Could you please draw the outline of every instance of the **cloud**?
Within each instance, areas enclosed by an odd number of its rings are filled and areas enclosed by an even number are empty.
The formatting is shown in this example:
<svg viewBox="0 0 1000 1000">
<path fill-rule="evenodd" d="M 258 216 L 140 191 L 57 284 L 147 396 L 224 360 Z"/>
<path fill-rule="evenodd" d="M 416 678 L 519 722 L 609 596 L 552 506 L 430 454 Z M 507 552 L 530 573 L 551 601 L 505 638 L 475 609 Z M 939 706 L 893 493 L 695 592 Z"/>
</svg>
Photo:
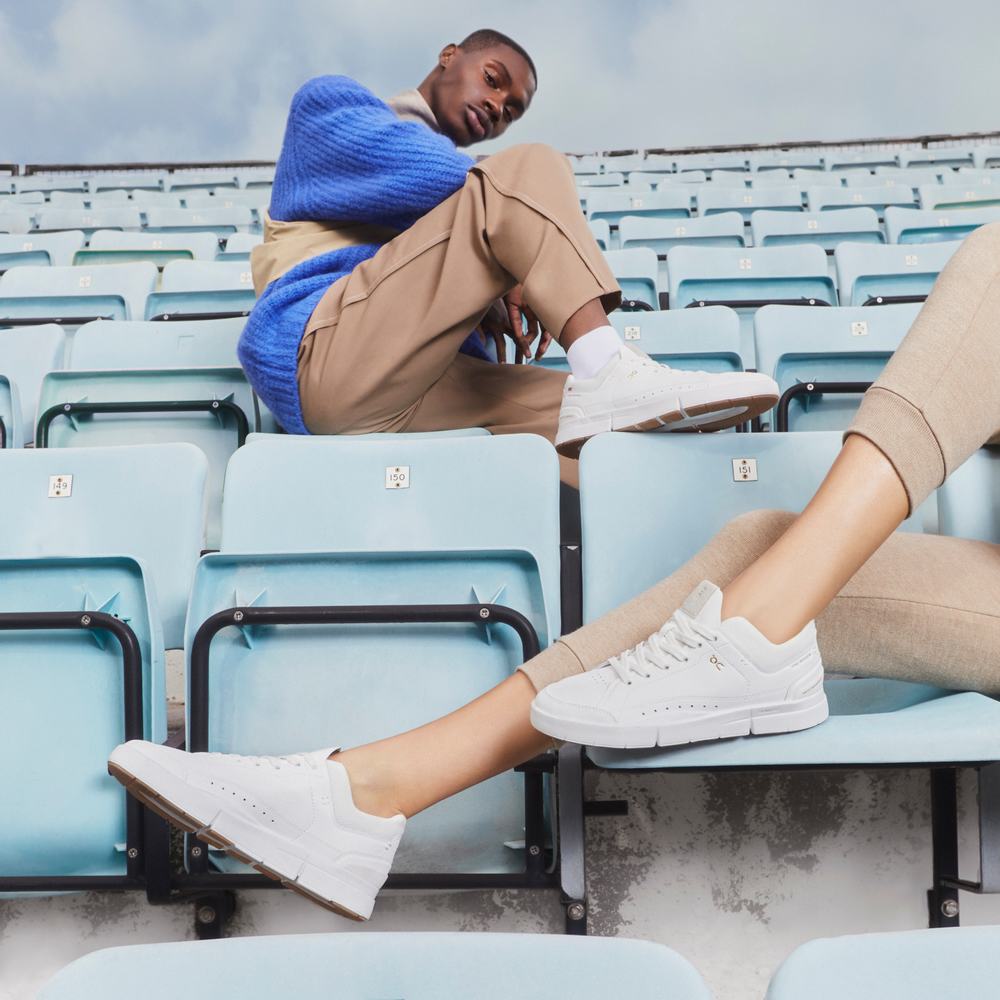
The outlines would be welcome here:
<svg viewBox="0 0 1000 1000">
<path fill-rule="evenodd" d="M 528 48 L 539 67 L 539 91 L 528 116 L 499 143 L 476 148 L 483 152 L 518 141 L 544 141 L 568 150 L 857 137 L 983 130 L 999 127 L 995 97 L 1000 88 L 994 41 L 1000 36 L 1000 6 L 988 0 L 886 2 L 798 0 L 636 0 L 536 3 L 520 0 L 489 8 L 452 0 L 417 5 L 383 0 L 175 0 L 171 5 L 142 0 L 66 0 L 16 6 L 0 14 L 0 161 L 202 160 L 276 157 L 290 95 L 305 78 L 324 72 L 347 73 L 384 96 L 415 85 L 428 73 L 441 46 L 485 25 L 507 32 Z"/>
</svg>

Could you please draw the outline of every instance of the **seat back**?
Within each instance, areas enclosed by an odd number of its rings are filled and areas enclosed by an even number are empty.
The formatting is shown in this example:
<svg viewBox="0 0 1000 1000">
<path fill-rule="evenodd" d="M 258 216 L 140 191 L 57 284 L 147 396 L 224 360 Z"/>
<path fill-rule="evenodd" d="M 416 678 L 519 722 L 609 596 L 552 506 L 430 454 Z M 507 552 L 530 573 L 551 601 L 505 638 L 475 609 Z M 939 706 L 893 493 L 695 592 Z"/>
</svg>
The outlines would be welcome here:
<svg viewBox="0 0 1000 1000">
<path fill-rule="evenodd" d="M 173 261 L 164 268 L 160 290 L 147 299 L 146 318 L 180 316 L 194 316 L 246 314 L 253 308 L 255 297 L 251 269 L 245 260 L 214 261 Z"/>
<path fill-rule="evenodd" d="M 921 185 L 919 189 L 920 207 L 930 210 L 961 208 L 969 206 L 983 207 L 1000 205 L 1000 186 L 977 184 L 950 184 Z"/>
<path fill-rule="evenodd" d="M 62 368 L 64 363 L 65 337 L 63 330 L 55 323 L 40 326 L 0 329 L 0 375 L 7 383 L 7 404 L 14 426 L 4 417 L 7 428 L 7 447 L 20 447 L 32 440 L 40 385 L 45 372 Z M 12 397 L 12 388 L 19 399 L 19 405 L 15 406 Z"/>
<path fill-rule="evenodd" d="M 877 310 L 847 307 L 827 309 L 786 306 L 765 306 L 754 315 L 757 368 L 775 378 L 782 395 L 799 385 L 821 382 L 870 382 L 875 380 L 908 331 L 920 310 L 919 304 L 887 306 Z M 788 429 L 808 431 L 846 429 L 860 402 L 862 393 L 842 394 L 827 393 L 820 396 L 809 394 L 795 396 L 788 402 Z M 776 427 L 776 415 L 773 410 L 770 417 L 772 428 Z"/>
<path fill-rule="evenodd" d="M 736 212 L 721 212 L 704 218 L 678 219 L 661 219 L 627 215 L 619 221 L 619 242 L 622 249 L 641 247 L 653 249 L 661 260 L 665 260 L 667 251 L 675 246 L 688 245 L 723 247 L 741 247 L 745 245 L 743 216 Z"/>
<path fill-rule="evenodd" d="M 27 234 L 32 227 L 32 213 L 22 208 L 9 207 L 4 203 L 0 203 L 0 233 L 17 234 Z"/>
<path fill-rule="evenodd" d="M 878 185 L 876 186 L 820 186 L 807 188 L 807 199 L 809 210 L 815 212 L 847 208 L 870 207 L 881 215 L 889 205 L 916 206 L 917 199 L 910 185 L 898 186 Z"/>
<path fill-rule="evenodd" d="M 604 219 L 614 226 L 626 215 L 663 219 L 686 218 L 692 214 L 690 196 L 685 188 L 670 187 L 659 190 L 646 192 L 604 190 L 589 192 L 587 196 L 587 215 L 589 220 Z"/>
<path fill-rule="evenodd" d="M 929 292 L 940 271 L 960 245 L 960 241 L 948 241 L 917 247 L 897 245 L 874 246 L 845 243 L 838 247 L 835 253 L 837 278 L 842 304 L 855 306 L 883 304 L 886 299 L 905 297 L 925 297 Z"/>
<path fill-rule="evenodd" d="M 131 255 L 136 259 L 151 259 L 162 266 L 173 259 L 214 260 L 219 240 L 211 233 L 137 233 L 100 230 L 91 236 L 84 259 L 92 257 L 97 252 L 108 254 Z M 149 253 L 149 257 L 143 257 L 143 253 Z"/>
<path fill-rule="evenodd" d="M 623 300 L 633 300 L 644 303 L 654 310 L 659 308 L 658 291 L 658 266 L 656 253 L 648 248 L 634 248 L 604 252 L 604 256 L 622 290 Z"/>
<path fill-rule="evenodd" d="M 60 232 L 27 234 L 23 235 L 0 235 L 0 271 L 22 263 L 27 264 L 49 264 L 57 266 L 72 266 L 74 254 L 84 245 L 84 232 L 77 230 Z M 48 259 L 35 259 L 44 257 Z"/>
<path fill-rule="evenodd" d="M 228 207 L 193 210 L 153 206 L 146 211 L 146 231 L 164 231 L 211 232 L 220 238 L 239 231 L 247 231 L 254 221 L 249 207 L 242 205 Z M 176 190 L 175 186 L 171 184 L 171 191 Z"/>
<path fill-rule="evenodd" d="M 699 215 L 704 216 L 720 212 L 738 211 L 745 220 L 749 221 L 752 213 L 759 209 L 768 209 L 773 211 L 802 212 L 802 199 L 798 187 L 765 187 L 751 190 L 744 187 L 717 187 L 713 184 L 703 186 L 697 191 L 696 200 Z"/>
<path fill-rule="evenodd" d="M 890 243 L 921 243 L 960 240 L 980 226 L 1000 221 L 1000 201 L 993 207 L 975 207 L 946 210 L 927 210 L 890 207 L 886 209 L 885 217 L 886 230 Z"/>
<path fill-rule="evenodd" d="M 89 235 L 98 229 L 140 230 L 142 224 L 139 209 L 133 206 L 112 204 L 108 205 L 101 204 L 92 208 L 76 208 L 48 207 L 40 209 L 36 217 L 37 228 L 41 230 L 81 230 Z"/>
<path fill-rule="evenodd" d="M 235 349 L 245 324 L 241 318 L 199 321 L 177 321 L 166 324 L 146 321 L 96 322 L 83 325 L 73 336 L 67 367 L 76 370 L 230 368 L 239 367 Z"/>
<path fill-rule="evenodd" d="M 853 209 L 844 209 L 837 212 L 811 212 L 793 213 L 762 210 L 754 212 L 750 219 L 754 245 L 762 247 L 809 243 L 816 244 L 831 253 L 840 242 L 884 243 L 884 239 L 876 212 L 870 208 L 864 207 Z"/>
</svg>

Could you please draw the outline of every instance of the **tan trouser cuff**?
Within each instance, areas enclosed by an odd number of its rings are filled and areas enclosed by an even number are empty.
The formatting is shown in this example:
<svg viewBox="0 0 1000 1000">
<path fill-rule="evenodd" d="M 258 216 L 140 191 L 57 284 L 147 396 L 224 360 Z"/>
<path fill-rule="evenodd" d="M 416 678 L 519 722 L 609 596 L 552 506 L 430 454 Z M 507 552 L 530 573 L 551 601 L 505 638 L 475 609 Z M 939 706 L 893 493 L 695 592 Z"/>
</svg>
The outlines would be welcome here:
<svg viewBox="0 0 1000 1000">
<path fill-rule="evenodd" d="M 936 436 L 919 409 L 895 392 L 874 385 L 868 391 L 851 425 L 844 435 L 844 441 L 851 433 L 861 435 L 879 448 L 894 467 L 905 489 L 909 503 L 908 516 L 945 480 L 946 472 L 944 457 Z"/>
<path fill-rule="evenodd" d="M 563 641 L 556 641 L 553 645 L 517 668 L 525 673 L 537 692 L 541 691 L 544 687 L 561 679 L 584 671 L 584 665 L 572 650 Z"/>
</svg>

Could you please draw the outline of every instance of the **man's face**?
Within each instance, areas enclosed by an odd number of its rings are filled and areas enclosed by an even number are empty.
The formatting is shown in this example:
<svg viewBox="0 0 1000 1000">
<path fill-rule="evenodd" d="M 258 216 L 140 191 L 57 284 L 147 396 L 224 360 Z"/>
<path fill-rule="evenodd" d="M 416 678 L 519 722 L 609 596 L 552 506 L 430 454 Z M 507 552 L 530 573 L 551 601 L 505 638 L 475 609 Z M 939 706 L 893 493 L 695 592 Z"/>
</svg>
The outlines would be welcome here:
<svg viewBox="0 0 1000 1000">
<path fill-rule="evenodd" d="M 499 137 L 526 112 L 535 91 L 535 80 L 528 62 L 517 52 L 505 45 L 467 53 L 456 46 L 448 45 L 439 56 L 439 65 L 445 65 L 434 78 L 429 102 L 441 129 L 457 146 L 463 147 Z"/>
</svg>

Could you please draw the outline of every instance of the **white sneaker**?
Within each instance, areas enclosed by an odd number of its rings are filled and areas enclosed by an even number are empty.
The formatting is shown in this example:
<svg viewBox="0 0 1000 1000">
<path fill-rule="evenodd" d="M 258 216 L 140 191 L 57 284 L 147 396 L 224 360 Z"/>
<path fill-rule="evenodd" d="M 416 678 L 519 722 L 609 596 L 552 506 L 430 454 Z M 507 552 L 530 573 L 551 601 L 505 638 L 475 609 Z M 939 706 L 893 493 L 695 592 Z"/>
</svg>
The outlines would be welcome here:
<svg viewBox="0 0 1000 1000">
<path fill-rule="evenodd" d="M 565 384 L 555 445 L 560 454 L 576 457 L 586 439 L 601 432 L 662 430 L 666 431 L 721 430 L 749 420 L 776 405 L 779 395 L 777 382 L 763 373 L 747 372 L 713 373 L 675 369 L 657 363 L 641 352 L 623 344 L 618 353 L 594 378 L 582 380 L 570 376 Z"/>
<path fill-rule="evenodd" d="M 574 743 L 622 749 L 672 745 L 737 736 L 790 732 L 818 725 L 829 716 L 814 622 L 809 622 L 798 635 L 781 644 L 770 643 L 747 619 L 736 617 L 720 621 L 723 593 L 713 584 L 704 580 L 657 633 L 598 668 L 560 680 L 540 691 L 531 705 L 531 724 L 542 733 Z"/>
<path fill-rule="evenodd" d="M 327 758 L 336 748 L 276 757 L 210 753 L 189 753 L 139 739 L 117 746 L 109 758 L 108 769 L 137 799 L 173 824 L 246 863 L 285 886 L 342 915 L 361 921 L 370 917 L 376 895 L 386 879 L 405 825 L 405 817 L 382 818 L 362 812 L 354 805 L 346 768 Z"/>
</svg>

